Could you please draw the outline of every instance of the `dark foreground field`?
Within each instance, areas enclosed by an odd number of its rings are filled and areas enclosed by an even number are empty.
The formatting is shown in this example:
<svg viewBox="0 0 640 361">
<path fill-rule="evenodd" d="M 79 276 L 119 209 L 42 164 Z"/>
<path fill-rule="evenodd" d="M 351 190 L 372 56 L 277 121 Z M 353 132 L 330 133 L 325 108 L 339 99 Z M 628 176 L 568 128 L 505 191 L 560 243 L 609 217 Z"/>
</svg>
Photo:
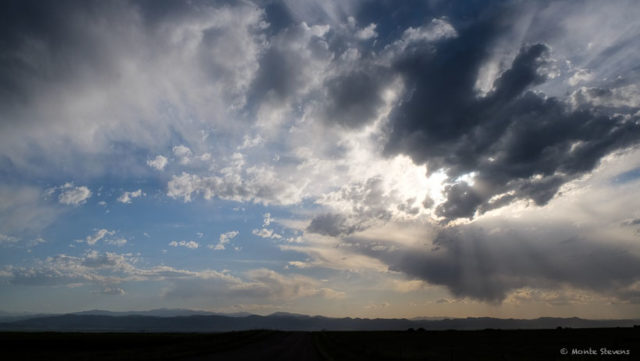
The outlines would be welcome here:
<svg viewBox="0 0 640 361">
<path fill-rule="evenodd" d="M 260 330 L 211 334 L 121 333 L 0 333 L 0 340 L 4 346 L 1 353 L 3 360 L 235 360 L 299 360 L 549 360 L 640 360 L 640 328 L 614 328 L 609 329 L 506 330 L 456 331 L 285 332 Z"/>
</svg>

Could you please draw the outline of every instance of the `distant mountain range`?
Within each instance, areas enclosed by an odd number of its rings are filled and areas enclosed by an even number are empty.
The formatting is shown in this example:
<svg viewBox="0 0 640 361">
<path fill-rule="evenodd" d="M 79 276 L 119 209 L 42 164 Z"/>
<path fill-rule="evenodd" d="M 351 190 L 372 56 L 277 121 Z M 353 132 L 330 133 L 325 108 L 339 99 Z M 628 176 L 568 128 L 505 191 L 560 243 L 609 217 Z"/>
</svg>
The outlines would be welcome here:
<svg viewBox="0 0 640 361">
<path fill-rule="evenodd" d="M 117 311 L 95 310 L 84 311 L 71 313 L 75 315 L 112 316 L 141 316 L 164 317 L 195 316 L 214 316 L 243 317 L 253 315 L 247 312 L 231 313 L 218 313 L 206 311 L 182 309 L 166 309 L 156 309 L 144 311 Z"/>
<path fill-rule="evenodd" d="M 386 319 L 334 318 L 283 313 L 276 313 L 266 316 L 241 313 L 237 314 L 219 314 L 202 311 L 162 309 L 146 311 L 116 312 L 96 310 L 60 315 L 1 315 L 0 331 L 17 331 L 106 332 L 221 332 L 257 329 L 266 329 L 300 331 L 335 330 L 421 330 L 470 330 L 493 329 L 550 329 L 559 327 L 572 328 L 593 328 L 630 327 L 640 324 L 640 319 L 612 320 L 591 320 L 576 318 L 554 318 L 548 317 L 532 319 L 467 318 L 447 319 Z"/>
<path fill-rule="evenodd" d="M 229 313 L 218 313 L 206 311 L 183 309 L 172 309 L 160 308 L 162 309 L 157 309 L 141 311 L 118 311 L 96 310 L 90 310 L 71 313 L 64 315 L 95 316 L 140 316 L 163 317 L 196 316 L 209 316 L 218 315 L 232 317 L 245 317 L 253 314 L 247 312 Z M 57 316 L 64 316 L 60 314 L 34 313 L 28 313 L 24 312 L 20 313 L 13 313 L 0 311 L 0 323 L 10 322 L 37 318 Z"/>
</svg>

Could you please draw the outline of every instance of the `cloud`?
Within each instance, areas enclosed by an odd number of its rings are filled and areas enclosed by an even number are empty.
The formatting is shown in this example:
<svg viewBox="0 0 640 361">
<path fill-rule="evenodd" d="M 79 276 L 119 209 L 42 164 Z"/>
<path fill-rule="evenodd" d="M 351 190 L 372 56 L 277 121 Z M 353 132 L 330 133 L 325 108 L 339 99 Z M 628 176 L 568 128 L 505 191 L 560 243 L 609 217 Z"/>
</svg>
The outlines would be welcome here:
<svg viewBox="0 0 640 361">
<path fill-rule="evenodd" d="M 572 86 L 574 86 L 582 82 L 586 82 L 590 81 L 593 77 L 593 74 L 591 73 L 586 69 L 579 69 L 575 71 L 575 73 L 569 78 L 568 83 Z"/>
<path fill-rule="evenodd" d="M 116 231 L 110 231 L 106 229 L 99 229 L 92 235 L 87 236 L 84 240 L 75 240 L 79 243 L 86 242 L 90 246 L 95 245 L 98 241 L 103 240 L 103 242 L 110 245 L 114 245 L 119 247 L 125 245 L 127 242 L 127 240 L 123 238 L 113 239 L 108 237 L 115 235 Z"/>
<path fill-rule="evenodd" d="M 358 30 L 355 34 L 355 37 L 360 40 L 368 40 L 374 38 L 376 38 L 378 35 L 375 29 L 376 29 L 377 25 L 374 23 L 372 23 L 367 26 L 363 28 Z"/>
<path fill-rule="evenodd" d="M 118 202 L 128 204 L 132 203 L 132 199 L 134 198 L 138 198 L 144 196 L 146 196 L 146 193 L 143 193 L 141 189 L 138 189 L 138 190 L 130 192 L 126 191 L 117 199 Z"/>
<path fill-rule="evenodd" d="M 251 201 L 255 203 L 269 204 L 273 203 L 288 205 L 300 201 L 302 190 L 296 187 L 295 183 L 283 182 L 272 167 L 262 167 L 254 166 L 246 168 L 240 167 L 228 167 L 221 170 L 220 175 L 202 176 L 185 172 L 178 176 L 174 175 L 167 185 L 167 195 L 172 198 L 182 198 L 184 202 L 190 202 L 193 194 L 202 194 L 204 198 L 208 200 L 214 197 L 241 202 Z"/>
<path fill-rule="evenodd" d="M 631 108 L 632 111 L 640 108 L 640 88 L 634 84 L 609 88 L 591 87 L 580 87 L 571 94 L 571 100 L 573 106 L 578 108 L 592 107 Z"/>
<path fill-rule="evenodd" d="M 564 101 L 530 90 L 549 79 L 546 69 L 550 61 L 550 48 L 541 42 L 522 46 L 508 68 L 494 80 L 492 90 L 483 97 L 478 97 L 475 88 L 478 71 L 487 58 L 487 52 L 499 35 L 508 32 L 509 26 L 502 23 L 502 15 L 498 14 L 455 31 L 457 35 L 435 43 L 416 43 L 395 54 L 392 67 L 402 75 L 410 96 L 393 111 L 390 134 L 384 150 L 388 154 L 408 154 L 417 163 L 427 165 L 429 175 L 439 171 L 446 172 L 448 185 L 444 191 L 446 200 L 437 207 L 435 214 L 447 220 L 470 218 L 519 199 L 531 200 L 538 205 L 545 205 L 565 183 L 593 170 L 601 159 L 612 152 L 632 146 L 640 141 L 640 125 L 624 116 L 597 110 L 570 111 Z M 473 173 L 473 183 L 456 180 Z"/>
<path fill-rule="evenodd" d="M 57 188 L 60 189 L 60 193 L 58 197 L 59 201 L 61 204 L 77 206 L 85 203 L 87 199 L 92 196 L 92 192 L 85 186 L 76 186 L 72 183 L 66 183 L 62 186 Z"/>
<path fill-rule="evenodd" d="M 385 94 L 393 85 L 393 75 L 389 73 L 388 69 L 379 66 L 361 67 L 338 75 L 325 80 L 324 87 L 327 100 L 321 115 L 329 124 L 338 124 L 350 128 L 357 128 L 376 120 L 384 109 L 386 101 Z"/>
<path fill-rule="evenodd" d="M 163 170 L 166 166 L 168 163 L 168 159 L 165 157 L 161 155 L 157 155 L 154 159 L 150 160 L 147 160 L 147 165 L 158 170 Z"/>
<path fill-rule="evenodd" d="M 314 296 L 318 295 L 324 298 L 343 298 L 345 293 L 322 287 L 318 281 L 307 277 L 295 275 L 287 277 L 271 270 L 265 269 L 256 269 L 248 272 L 248 277 L 251 282 L 245 286 L 235 288 L 234 291 L 242 295 L 249 295 L 269 298 L 270 299 L 288 299 Z"/>
<path fill-rule="evenodd" d="M 122 288 L 118 287 L 105 287 L 107 288 L 103 288 L 100 292 L 101 294 L 110 295 L 123 295 L 127 293 Z"/>
<path fill-rule="evenodd" d="M 176 2 L 166 6 L 147 1 L 38 3 L 28 0 L 8 4 L 0 17 L 0 95 L 0 165 L 2 178 L 63 184 L 65 179 L 108 180 L 140 179 L 154 169 L 172 173 L 157 173 L 151 187 L 165 185 L 166 196 L 183 202 L 201 199 L 297 207 L 281 209 L 298 217 L 297 233 L 281 232 L 267 213 L 252 235 L 288 242 L 276 242 L 282 250 L 308 256 L 289 264 L 311 272 L 316 268 L 353 272 L 388 272 L 410 275 L 412 284 L 433 283 L 459 296 L 499 302 L 528 284 L 541 288 L 576 287 L 591 292 L 634 293 L 633 266 L 626 273 L 612 264 L 633 262 L 636 249 L 619 241 L 620 232 L 635 235 L 637 214 L 626 206 L 627 213 L 602 228 L 615 236 L 580 230 L 575 242 L 596 253 L 606 272 L 590 283 L 574 274 L 587 264 L 575 260 L 561 242 L 571 238 L 560 225 L 547 235 L 514 225 L 506 232 L 481 220 L 531 204 L 550 211 L 553 200 L 565 196 L 576 180 L 589 176 L 599 164 L 639 143 L 638 48 L 637 7 L 616 0 L 607 6 L 589 0 L 578 5 L 564 1 L 529 4 L 518 2 L 471 6 L 433 2 L 392 3 L 348 1 L 223 2 Z M 82 280 L 85 275 L 99 290 L 123 290 L 119 286 L 99 284 L 107 279 L 190 279 L 196 294 L 200 283 L 225 295 L 297 296 L 296 283 L 307 290 L 313 282 L 263 271 L 235 278 L 192 271 L 134 267 L 134 256 L 88 254 L 56 258 L 24 272 L 51 270 L 52 277 Z M 59 213 L 86 202 L 93 193 L 88 187 L 69 183 L 44 194 L 37 187 L 0 186 L 0 230 L 5 246 L 37 240 Z M 103 228 L 81 240 L 89 245 L 128 245 L 125 239 Z M 553 255 L 538 271 L 526 262 L 547 252 L 569 258 L 564 267 Z M 237 236 L 227 232 L 206 246 L 221 250 Z M 115 195 L 122 204 L 144 195 L 140 189 Z M 619 173 L 620 182 L 611 180 L 612 187 L 624 187 L 635 173 Z M 426 229 L 420 238 L 401 226 L 409 224 Z M 199 247 L 195 241 L 172 241 L 172 247 Z M 94 191 L 101 199 L 110 192 L 96 187 Z M 283 290 L 269 295 L 268 284 Z M 234 205 L 251 213 L 256 207 Z M 82 276 L 73 273 L 73 266 L 83 270 Z"/>
<path fill-rule="evenodd" d="M 640 225 L 640 218 L 636 219 L 625 221 L 621 224 L 624 226 L 635 226 Z"/>
<path fill-rule="evenodd" d="M 589 171 L 605 155 L 634 143 L 634 125 L 608 113 L 597 117 L 591 111 L 567 112 L 562 98 L 546 97 L 535 91 L 548 84 L 553 60 L 549 45 L 553 38 L 542 33 L 553 14 L 543 6 L 532 6 L 531 31 L 520 30 L 525 22 L 516 4 L 482 7 L 464 22 L 457 21 L 457 6 L 442 12 L 453 16 L 428 19 L 437 4 L 421 6 L 427 20 L 404 28 L 393 19 L 349 18 L 349 12 L 388 9 L 387 5 L 307 2 L 303 5 L 288 3 L 260 8 L 262 3 L 241 2 L 237 4 L 180 2 L 164 10 L 145 2 L 93 3 L 31 6 L 29 2 L 9 7 L 3 35 L 7 40 L 3 59 L 5 99 L 0 109 L 8 125 L 2 137 L 2 153 L 15 165 L 35 172 L 43 170 L 32 161 L 45 153 L 53 167 L 64 169 L 59 163 L 97 173 L 125 172 L 142 163 L 160 170 L 167 166 L 165 156 L 122 162 L 131 149 L 143 149 L 145 155 L 171 150 L 178 165 L 196 167 L 198 155 L 212 154 L 207 137 L 215 129 L 218 137 L 229 139 L 229 149 L 216 149 L 216 155 L 236 150 L 269 153 L 276 142 L 284 165 L 260 164 L 249 158 L 241 171 L 223 173 L 191 169 L 168 182 L 168 196 L 189 201 L 196 195 L 262 203 L 293 204 L 329 189 L 315 186 L 325 180 L 316 174 L 304 175 L 304 181 L 283 179 L 303 173 L 292 164 L 300 143 L 321 133 L 310 147 L 320 160 L 335 161 L 338 157 L 352 164 L 363 159 L 351 158 L 325 139 L 344 139 L 362 129 L 376 123 L 374 159 L 383 146 L 387 155 L 408 154 L 417 164 L 428 164 L 429 172 L 446 171 L 449 188 L 437 214 L 446 219 L 470 217 L 521 198 L 544 204 L 565 182 Z M 565 137 L 519 150 L 517 146 L 527 132 L 554 133 L 550 118 L 559 118 Z M 572 10 L 557 12 L 572 15 L 554 23 L 587 31 L 575 19 L 586 14 L 572 5 L 553 3 L 544 6 Z M 477 91 L 478 72 L 498 55 L 500 59 L 483 97 Z M 597 141 L 592 134 L 603 123 L 630 135 Z M 545 167 L 548 159 L 578 143 L 578 154 Z M 457 178 L 475 172 L 479 179 L 473 186 L 455 185 Z M 589 69 L 597 80 L 600 66 L 576 63 L 575 69 Z M 531 158 L 527 168 L 520 159 L 508 158 L 518 152 Z M 633 44 L 632 31 L 625 27 L 624 44 Z M 375 51 L 356 39 L 376 39 Z M 615 38 L 607 27 L 606 38 L 597 37 L 599 44 Z M 620 58 L 620 45 L 605 51 Z M 408 5 L 398 5 L 399 15 L 411 11 Z M 577 123 L 598 123 L 579 131 Z M 347 129 L 327 130 L 322 127 L 328 125 Z"/>
<path fill-rule="evenodd" d="M 570 182 L 564 186 L 562 197 L 552 200 L 545 208 L 529 207 L 524 201 L 491 211 L 471 222 L 446 227 L 415 221 L 398 224 L 384 224 L 339 238 L 335 242 L 341 245 L 343 254 L 354 253 L 377 259 L 387 265 L 388 269 L 406 275 L 411 279 L 445 287 L 457 298 L 467 298 L 493 303 L 502 302 L 525 289 L 534 289 L 551 294 L 567 290 L 595 295 L 613 302 L 633 303 L 639 300 L 633 290 L 640 278 L 637 228 L 634 223 L 638 201 L 624 196 L 634 192 L 638 186 L 638 179 L 611 188 L 611 180 L 637 166 L 637 151 L 609 158 L 589 176 Z M 308 254 L 314 259 L 323 259 L 303 247 L 296 247 L 299 251 Z"/>
<path fill-rule="evenodd" d="M 528 234 L 511 229 L 502 232 L 489 230 L 473 226 L 460 226 L 443 230 L 433 242 L 434 249 L 401 248 L 391 251 L 367 252 L 389 264 L 390 268 L 433 284 L 446 286 L 456 297 L 468 297 L 484 301 L 499 302 L 505 299 L 510 292 L 525 287 L 552 289 L 566 285 L 612 295 L 620 295 L 618 291 L 640 279 L 639 258 L 629 253 L 620 252 L 619 247 L 608 245 L 600 240 L 588 240 L 578 236 L 565 239 L 552 238 L 545 242 L 539 242 L 546 233 L 542 231 Z"/>
<path fill-rule="evenodd" d="M 254 106 L 257 111 L 258 122 L 264 124 L 263 131 L 269 131 L 266 127 L 278 125 L 281 120 L 276 117 L 260 116 L 270 109 L 285 109 L 288 101 L 294 102 L 321 82 L 322 75 L 331 61 L 333 55 L 325 38 L 331 27 L 327 25 L 310 25 L 303 22 L 287 28 L 270 39 L 269 46 L 262 55 L 257 73 L 251 84 L 249 95 L 249 100 L 257 100 L 259 104 Z"/>
<path fill-rule="evenodd" d="M 78 257 L 61 254 L 37 261 L 35 265 L 29 267 L 5 266 L 0 273 L 0 279 L 14 285 L 29 286 L 49 286 L 64 285 L 68 286 L 85 285 L 93 285 L 99 288 L 98 294 L 108 289 L 107 294 L 121 294 L 119 285 L 128 282 L 199 279 L 204 280 L 217 279 L 227 282 L 236 281 L 234 277 L 223 273 L 211 270 L 205 270 L 197 272 L 178 269 L 167 266 L 157 266 L 149 268 L 142 268 L 135 266 L 139 258 L 129 253 L 122 254 L 109 252 L 102 253 L 92 250 Z"/>
<path fill-rule="evenodd" d="M 167 297 L 185 299 L 198 298 L 217 299 L 223 298 L 238 300 L 249 299 L 265 301 L 281 301 L 301 298 L 318 297 L 329 299 L 339 299 L 345 297 L 345 293 L 327 287 L 323 287 L 319 281 L 311 278 L 299 275 L 283 275 L 268 269 L 255 269 L 247 272 L 244 279 L 231 278 L 223 279 L 216 278 L 183 280 L 175 283 L 172 289 L 167 293 Z"/>
<path fill-rule="evenodd" d="M 191 162 L 192 151 L 187 147 L 184 145 L 173 146 L 173 151 L 174 155 L 178 158 L 180 164 L 187 164 Z"/>
<path fill-rule="evenodd" d="M 389 268 L 387 264 L 358 250 L 353 248 L 341 240 L 312 234 L 305 234 L 300 242 L 280 244 L 280 249 L 284 251 L 291 251 L 306 255 L 307 259 L 304 261 L 295 261 L 289 265 L 299 268 L 311 268 L 326 269 L 357 274 L 363 274 L 370 273 L 381 274 L 388 272 Z"/>
<path fill-rule="evenodd" d="M 348 224 L 348 219 L 344 216 L 339 214 L 335 214 L 327 213 L 329 214 L 324 214 L 314 217 L 306 230 L 309 232 L 336 237 L 345 234 L 350 234 L 358 230 L 358 226 L 353 224 Z"/>
<path fill-rule="evenodd" d="M 129 269 L 131 266 L 128 261 L 129 255 L 124 254 L 120 254 L 109 252 L 101 253 L 95 250 L 92 250 L 87 252 L 81 260 L 81 264 L 86 267 L 91 268 L 96 268 L 98 269 L 105 268 Z M 70 261 L 75 259 L 68 258 Z"/>
<path fill-rule="evenodd" d="M 168 183 L 168 187 L 167 195 L 172 198 L 178 198 L 182 197 L 185 202 L 191 202 L 191 195 L 195 192 L 201 191 L 201 178 L 198 176 L 184 172 L 179 176 L 172 176 L 172 180 Z"/>
<path fill-rule="evenodd" d="M 333 193 L 328 194 L 320 203 L 342 211 L 335 213 L 325 213 L 314 217 L 306 230 L 310 232 L 332 236 L 347 235 L 369 227 L 377 223 L 389 221 L 399 211 L 404 213 L 407 204 L 398 204 L 399 209 L 395 210 L 389 206 L 399 202 L 386 189 L 383 177 L 375 176 L 363 182 L 348 185 Z M 411 210 L 414 200 L 408 206 Z"/>
<path fill-rule="evenodd" d="M 186 241 L 182 240 L 180 241 L 171 241 L 169 244 L 169 246 L 176 247 L 185 247 L 191 249 L 195 249 L 199 247 L 199 245 L 197 242 L 193 241 Z"/>
<path fill-rule="evenodd" d="M 118 247 L 122 247 L 123 246 L 128 242 L 126 239 L 122 238 L 117 238 L 119 239 L 107 239 L 104 241 L 106 244 L 113 245 Z"/>
<path fill-rule="evenodd" d="M 3 234 L 0 233 L 0 245 L 14 244 L 18 242 L 19 240 L 18 238 L 11 236 L 10 236 Z"/>
<path fill-rule="evenodd" d="M 420 26 L 416 28 L 412 27 L 408 27 L 403 33 L 400 39 L 394 42 L 386 48 L 396 53 L 401 53 L 407 50 L 408 47 L 417 45 L 436 42 L 457 37 L 458 33 L 452 25 L 444 19 L 433 19 L 428 23 Z"/>
<path fill-rule="evenodd" d="M 364 309 L 371 310 L 377 310 L 387 308 L 392 305 L 388 302 L 386 301 L 378 304 L 372 303 L 370 303 L 368 304 L 363 307 Z"/>
<path fill-rule="evenodd" d="M 265 213 L 263 216 L 263 227 L 266 227 L 270 225 L 273 220 L 270 213 Z"/>
<path fill-rule="evenodd" d="M 131 254 L 122 254 L 107 252 L 88 251 L 81 258 L 62 254 L 42 260 L 32 267 L 5 266 L 0 273 L 0 279 L 14 285 L 30 286 L 81 285 L 89 284 L 98 287 L 98 292 L 113 295 L 124 294 L 121 284 L 128 282 L 137 282 L 147 280 L 170 282 L 170 287 L 166 293 L 166 297 L 176 297 L 184 299 L 203 297 L 217 299 L 221 297 L 234 300 L 251 299 L 262 301 L 275 300 L 287 300 L 308 297 L 316 297 L 335 299 L 344 297 L 345 293 L 323 286 L 319 280 L 295 274 L 283 275 L 269 269 L 257 269 L 246 272 L 242 278 L 231 275 L 228 271 L 220 272 L 212 270 L 193 271 L 177 269 L 167 266 L 157 266 L 149 268 L 140 268 L 136 266 L 138 259 Z"/>
<path fill-rule="evenodd" d="M 46 195 L 41 189 L 35 187 L 23 185 L 8 185 L 0 184 L 0 227 L 0 233 L 1 233 L 12 239 L 21 239 L 20 244 L 26 240 L 39 238 L 42 231 L 56 220 L 61 210 L 47 202 Z"/>
<path fill-rule="evenodd" d="M 275 233 L 273 229 L 262 228 L 260 229 L 253 229 L 251 233 L 259 237 L 264 238 L 279 239 L 283 237 L 279 234 Z"/>
<path fill-rule="evenodd" d="M 41 237 L 23 239 L 6 234 L 0 233 L 0 246 L 7 247 L 25 248 L 29 249 L 46 242 L 46 240 Z"/>
<path fill-rule="evenodd" d="M 242 144 L 238 146 L 238 150 L 242 150 L 252 148 L 257 146 L 263 143 L 264 139 L 259 134 L 252 138 L 247 135 L 244 136 Z"/>
<path fill-rule="evenodd" d="M 75 241 L 79 243 L 86 242 L 88 245 L 93 246 L 99 241 L 105 238 L 106 237 L 115 235 L 115 231 L 110 231 L 106 229 L 99 229 L 92 235 L 87 236 L 84 240 L 77 240 Z"/>
<path fill-rule="evenodd" d="M 239 117 L 234 112 L 245 104 L 246 92 L 259 67 L 258 61 L 267 42 L 263 33 L 268 25 L 264 20 L 264 11 L 250 1 L 231 5 L 217 2 L 195 4 L 180 1 L 165 8 L 143 1 L 125 1 L 112 4 L 69 2 L 54 5 L 27 0 L 6 5 L 2 23 L 1 92 L 0 112 L 2 116 L 0 152 L 11 163 L 34 174 L 45 175 L 54 170 L 99 175 L 135 170 L 145 160 L 128 152 L 130 146 L 145 150 L 147 154 L 170 148 L 174 135 L 195 149 L 203 143 L 201 131 L 217 125 L 222 133 L 233 133 L 228 119 Z M 156 157 L 149 165 L 156 168 L 164 163 Z"/>
<path fill-rule="evenodd" d="M 210 248 L 214 250 L 225 250 L 225 244 L 227 244 L 239 234 L 239 232 L 237 231 L 231 231 L 224 233 L 220 234 L 219 238 L 219 242 L 215 245 L 209 245 L 208 248 Z"/>
<path fill-rule="evenodd" d="M 25 267 L 5 266 L 7 281 L 14 285 L 35 286 L 68 285 L 80 284 L 113 285 L 123 281 L 126 274 L 135 270 L 131 263 L 135 260 L 131 255 L 106 252 L 102 253 L 95 251 L 89 251 L 79 258 L 62 254 L 39 261 L 34 267 Z"/>
</svg>

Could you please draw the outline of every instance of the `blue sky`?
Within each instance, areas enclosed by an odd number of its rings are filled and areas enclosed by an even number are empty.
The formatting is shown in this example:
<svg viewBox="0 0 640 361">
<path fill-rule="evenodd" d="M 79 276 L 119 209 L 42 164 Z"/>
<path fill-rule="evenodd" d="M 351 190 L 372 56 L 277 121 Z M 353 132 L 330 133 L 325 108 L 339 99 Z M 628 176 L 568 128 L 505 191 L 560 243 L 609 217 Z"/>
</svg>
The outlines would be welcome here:
<svg viewBox="0 0 640 361">
<path fill-rule="evenodd" d="M 479 316 L 517 317 L 574 316 L 597 318 L 635 317 L 640 311 L 640 201 L 633 196 L 640 190 L 640 42 L 640 8 L 632 1 L 538 1 L 402 1 L 122 1 L 5 2 L 0 18 L 0 310 L 12 312 L 70 312 L 90 309 L 137 310 L 167 307 L 265 314 L 278 311 L 356 317 Z"/>
</svg>

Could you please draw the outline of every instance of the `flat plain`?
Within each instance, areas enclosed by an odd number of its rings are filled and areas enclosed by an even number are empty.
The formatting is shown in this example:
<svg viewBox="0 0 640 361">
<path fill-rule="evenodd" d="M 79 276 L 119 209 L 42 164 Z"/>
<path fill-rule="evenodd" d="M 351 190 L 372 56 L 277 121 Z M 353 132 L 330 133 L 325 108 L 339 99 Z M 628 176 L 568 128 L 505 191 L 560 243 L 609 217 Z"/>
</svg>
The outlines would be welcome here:
<svg viewBox="0 0 640 361">
<path fill-rule="evenodd" d="M 251 360 L 335 360 L 447 360 L 637 360 L 640 353 L 640 328 L 524 330 L 430 331 L 418 330 L 396 331 L 343 331 L 295 332 L 263 330 L 217 333 L 73 333 L 51 332 L 0 332 L 0 339 L 3 345 L 2 355 L 5 360 Z"/>
</svg>

